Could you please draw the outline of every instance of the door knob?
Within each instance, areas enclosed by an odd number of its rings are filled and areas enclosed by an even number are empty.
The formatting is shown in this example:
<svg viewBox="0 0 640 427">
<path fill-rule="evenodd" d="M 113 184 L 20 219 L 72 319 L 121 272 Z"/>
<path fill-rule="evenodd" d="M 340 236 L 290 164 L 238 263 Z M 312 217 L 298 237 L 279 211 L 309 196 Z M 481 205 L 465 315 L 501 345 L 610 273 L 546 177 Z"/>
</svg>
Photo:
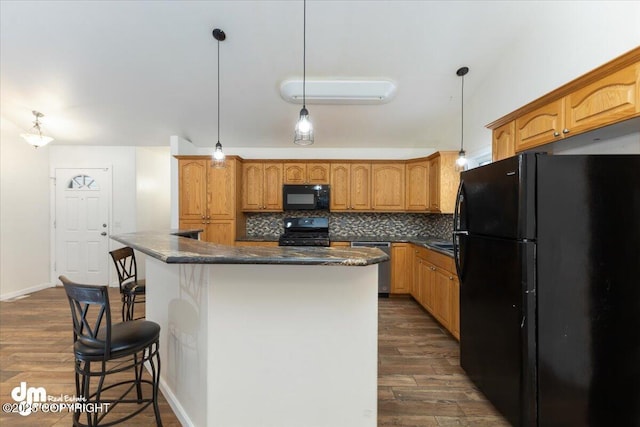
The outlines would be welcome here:
<svg viewBox="0 0 640 427">
<path fill-rule="evenodd" d="M 101 235 L 101 236 L 105 236 L 108 234 L 106 232 L 102 232 Z"/>
</svg>

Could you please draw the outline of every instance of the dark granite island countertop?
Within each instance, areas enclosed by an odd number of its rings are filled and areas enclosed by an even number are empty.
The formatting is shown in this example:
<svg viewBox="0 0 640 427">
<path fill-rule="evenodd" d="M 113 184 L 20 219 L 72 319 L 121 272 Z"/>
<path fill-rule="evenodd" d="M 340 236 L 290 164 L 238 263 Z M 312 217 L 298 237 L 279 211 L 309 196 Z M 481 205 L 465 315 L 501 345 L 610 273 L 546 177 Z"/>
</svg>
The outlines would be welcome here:
<svg viewBox="0 0 640 427">
<path fill-rule="evenodd" d="M 389 256 L 378 249 L 372 248 L 285 247 L 240 247 L 215 244 L 178 236 L 179 230 L 170 231 L 147 231 L 110 236 L 112 239 L 129 246 L 143 253 L 168 264 L 272 264 L 362 266 L 376 264 L 388 260 Z"/>
</svg>

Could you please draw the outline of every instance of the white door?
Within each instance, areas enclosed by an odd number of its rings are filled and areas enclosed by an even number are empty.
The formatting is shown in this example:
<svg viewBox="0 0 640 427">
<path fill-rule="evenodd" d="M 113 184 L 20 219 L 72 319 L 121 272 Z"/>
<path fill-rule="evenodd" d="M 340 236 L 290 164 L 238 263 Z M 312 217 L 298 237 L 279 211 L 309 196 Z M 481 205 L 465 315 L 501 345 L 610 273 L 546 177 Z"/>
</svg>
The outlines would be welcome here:
<svg viewBox="0 0 640 427">
<path fill-rule="evenodd" d="M 59 275 L 64 275 L 74 281 L 86 284 L 108 284 L 109 242 L 109 218 L 111 191 L 111 172 L 110 168 L 98 169 L 56 169 L 55 178 L 55 254 L 54 273 L 56 280 Z"/>
</svg>

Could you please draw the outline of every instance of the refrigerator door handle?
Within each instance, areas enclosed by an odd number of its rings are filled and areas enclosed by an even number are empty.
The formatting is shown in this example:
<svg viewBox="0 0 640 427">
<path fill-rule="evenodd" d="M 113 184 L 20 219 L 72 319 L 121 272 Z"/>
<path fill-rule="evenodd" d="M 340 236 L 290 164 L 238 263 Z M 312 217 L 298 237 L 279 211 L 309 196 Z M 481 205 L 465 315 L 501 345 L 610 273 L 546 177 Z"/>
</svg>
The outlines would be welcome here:
<svg viewBox="0 0 640 427">
<path fill-rule="evenodd" d="M 457 193 L 453 221 L 453 229 L 454 229 L 452 238 L 453 242 L 454 261 L 456 270 L 458 276 L 462 281 L 462 267 L 460 263 L 460 247 L 459 242 L 460 236 L 464 236 L 469 234 L 469 232 L 464 230 L 460 230 L 461 225 L 460 216 L 462 213 L 462 206 L 464 202 L 464 181 L 461 177 Z"/>
</svg>

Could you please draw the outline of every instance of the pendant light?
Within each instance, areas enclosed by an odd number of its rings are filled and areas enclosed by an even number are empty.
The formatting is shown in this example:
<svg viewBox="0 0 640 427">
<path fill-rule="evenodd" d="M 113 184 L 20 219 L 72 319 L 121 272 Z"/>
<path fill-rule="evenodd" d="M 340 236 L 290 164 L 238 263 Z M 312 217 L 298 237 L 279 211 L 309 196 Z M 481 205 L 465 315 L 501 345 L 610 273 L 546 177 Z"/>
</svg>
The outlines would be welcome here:
<svg viewBox="0 0 640 427">
<path fill-rule="evenodd" d="M 314 143 L 313 126 L 309 118 L 309 114 L 306 108 L 306 0 L 304 0 L 303 5 L 303 106 L 300 112 L 299 120 L 296 124 L 295 129 L 294 143 L 300 145 L 310 145 Z"/>
<path fill-rule="evenodd" d="M 217 129 L 217 133 L 218 139 L 212 155 L 213 159 L 213 167 L 220 168 L 224 167 L 225 159 L 225 155 L 222 148 L 222 144 L 220 142 L 220 42 L 226 40 L 226 35 L 222 29 L 215 28 L 212 33 L 214 38 L 218 41 L 217 46 L 217 121 L 218 124 Z"/>
<path fill-rule="evenodd" d="M 467 164 L 466 153 L 464 149 L 463 143 L 464 137 L 464 77 L 469 71 L 469 67 L 462 67 L 457 70 L 456 74 L 461 77 L 461 88 L 462 86 L 461 95 L 461 145 L 458 158 L 456 160 L 456 164 L 458 168 L 463 170 L 466 169 Z"/>
<path fill-rule="evenodd" d="M 32 113 L 35 117 L 34 125 L 32 129 L 27 133 L 20 134 L 21 137 L 25 139 L 28 143 L 36 148 L 44 146 L 53 141 L 53 138 L 48 136 L 43 135 L 41 129 L 41 125 L 39 119 L 45 115 L 37 111 L 33 110 Z"/>
</svg>

